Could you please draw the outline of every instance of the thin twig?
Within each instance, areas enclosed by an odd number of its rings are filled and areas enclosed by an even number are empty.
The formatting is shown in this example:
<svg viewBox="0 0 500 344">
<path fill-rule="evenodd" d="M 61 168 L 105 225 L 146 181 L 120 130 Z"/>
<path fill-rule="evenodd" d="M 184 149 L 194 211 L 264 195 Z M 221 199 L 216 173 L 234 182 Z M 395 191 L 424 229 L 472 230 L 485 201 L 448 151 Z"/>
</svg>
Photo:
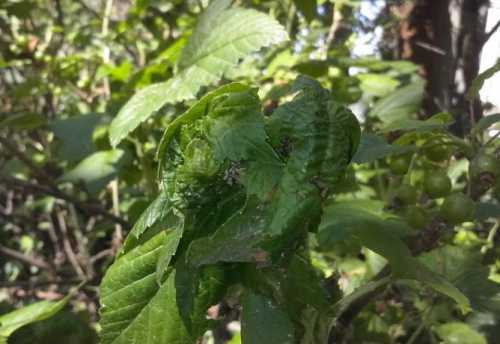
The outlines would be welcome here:
<svg viewBox="0 0 500 344">
<path fill-rule="evenodd" d="M 27 225 L 35 226 L 38 225 L 38 221 L 35 218 L 21 214 L 13 212 L 6 211 L 6 208 L 4 208 L 0 206 L 0 218 L 1 218 L 21 228 Z"/>
<path fill-rule="evenodd" d="M 49 238 L 53 246 L 54 252 L 54 256 L 53 263 L 56 267 L 56 268 L 60 266 L 64 261 L 64 254 L 57 234 L 56 231 L 53 219 L 50 215 L 51 214 L 45 214 L 48 218 L 50 224 L 47 229 Z"/>
<path fill-rule="evenodd" d="M 88 11 L 98 19 L 100 20 L 101 19 L 101 15 L 95 10 L 85 3 L 85 0 L 77 0 L 78 3 L 84 8 Z"/>
<path fill-rule="evenodd" d="M 332 9 L 332 23 L 331 25 L 323 47 L 323 58 L 327 60 L 328 54 L 329 49 L 330 50 L 331 46 L 335 39 L 336 34 L 340 27 L 342 23 L 343 18 L 340 7 L 343 6 L 339 4 L 335 4 Z"/>
<path fill-rule="evenodd" d="M 474 105 L 474 101 L 470 101 L 469 104 L 469 118 L 470 128 L 473 128 L 475 125 L 475 116 Z"/>
<path fill-rule="evenodd" d="M 64 28 L 64 12 L 63 12 L 60 0 L 55 0 L 55 4 L 57 15 L 57 22 L 60 27 Z"/>
<path fill-rule="evenodd" d="M 426 327 L 427 323 L 427 318 L 430 313 L 430 311 L 432 308 L 432 306 L 427 308 L 422 317 L 420 325 L 417 328 L 412 334 L 406 344 L 413 344 L 417 340 L 421 333 L 424 328 Z"/>
<path fill-rule="evenodd" d="M 446 55 L 446 51 L 434 45 L 421 41 L 415 41 L 415 45 L 416 45 L 424 49 L 435 53 L 439 55 L 445 56 Z"/>
<path fill-rule="evenodd" d="M 110 249 L 106 249 L 101 251 L 90 258 L 91 263 L 93 264 L 98 261 L 109 256 L 111 256 L 115 254 L 115 249 L 111 248 Z"/>
<path fill-rule="evenodd" d="M 110 49 L 106 41 L 106 39 L 109 33 L 109 21 L 112 9 L 113 4 L 113 0 L 108 0 L 105 2 L 105 6 L 102 21 L 101 33 L 104 40 L 105 40 L 102 52 L 102 58 L 104 63 L 106 64 L 110 63 Z M 103 84 L 105 91 L 105 95 L 107 99 L 110 95 L 110 90 L 109 81 L 107 77 L 103 77 Z"/>
<path fill-rule="evenodd" d="M 84 236 L 74 204 L 69 204 L 68 206 L 71 217 L 74 230 L 74 234 L 76 239 L 76 241 L 78 248 L 80 260 L 85 267 L 87 274 L 87 278 L 91 279 L 95 276 L 95 272 L 92 263 L 91 263 L 89 251 L 87 245 L 87 238 Z"/>
<path fill-rule="evenodd" d="M 116 177 L 110 184 L 111 194 L 112 198 L 113 212 L 115 216 L 119 216 L 119 199 L 118 180 Z M 117 251 L 121 246 L 123 239 L 123 232 L 122 227 L 119 223 L 115 223 L 115 230 L 113 236 L 113 248 Z"/>
<path fill-rule="evenodd" d="M 481 248 L 481 253 L 484 254 L 490 249 L 494 247 L 495 238 L 497 234 L 500 223 L 500 220 L 496 220 L 489 232 L 486 240 L 486 244 Z"/>
<path fill-rule="evenodd" d="M 105 40 L 109 34 L 109 22 L 113 6 L 113 0 L 106 0 L 103 15 L 101 33 Z M 110 182 L 109 187 L 111 192 L 112 202 L 112 208 L 114 216 L 119 217 L 119 196 L 118 179 L 116 178 Z M 122 227 L 119 223 L 115 223 L 115 230 L 113 236 L 112 245 L 116 252 L 121 245 L 123 238 L 123 232 Z M 103 47 L 102 56 L 103 62 L 106 64 L 110 63 L 110 48 L 106 43 Z M 109 81 L 106 76 L 103 80 L 103 85 L 106 91 L 105 94 L 105 98 L 110 98 L 110 90 Z"/>
<path fill-rule="evenodd" d="M 40 287 L 48 286 L 53 285 L 80 285 L 83 281 L 78 279 L 60 280 L 54 280 L 29 280 L 7 281 L 0 281 L 0 288 L 19 288 L 36 289 Z"/>
<path fill-rule="evenodd" d="M 295 4 L 292 2 L 290 2 L 287 19 L 286 24 L 286 30 L 289 35 L 290 36 L 291 36 L 294 20 L 295 20 L 296 8 Z"/>
<path fill-rule="evenodd" d="M 67 257 L 70 263 L 77 274 L 81 279 L 86 280 L 86 275 L 79 263 L 78 259 L 72 247 L 70 242 L 66 223 L 63 212 L 60 209 L 55 211 L 55 215 L 57 220 L 58 227 L 62 235 L 63 247 Z"/>
<path fill-rule="evenodd" d="M 368 282 L 373 284 L 373 289 L 360 296 L 352 302 L 348 304 L 348 306 L 339 310 L 332 329 L 330 331 L 328 342 L 329 344 L 342 343 L 349 327 L 352 322 L 356 317 L 364 308 L 368 304 L 383 291 L 385 290 L 389 281 L 390 270 L 389 266 L 386 266 L 375 276 L 371 282 Z"/>
<path fill-rule="evenodd" d="M 482 41 L 481 45 L 487 44 L 486 43 L 491 37 L 500 27 L 500 21 L 498 21 L 488 33 L 486 33 Z"/>
<path fill-rule="evenodd" d="M 499 131 L 494 135 L 486 142 L 484 146 L 488 145 L 497 139 L 500 135 L 500 131 Z"/>
<path fill-rule="evenodd" d="M 26 255 L 22 253 L 2 245 L 0 245 L 0 254 L 17 260 L 26 264 L 32 265 L 37 267 L 41 269 L 52 271 L 54 269 L 47 262 L 40 258 Z"/>
<path fill-rule="evenodd" d="M 67 194 L 61 191 L 57 188 L 51 188 L 41 185 L 25 181 L 18 178 L 7 176 L 0 174 L 0 183 L 3 183 L 10 187 L 18 187 L 22 189 L 26 189 L 47 195 L 50 195 L 68 202 L 74 204 L 76 208 L 86 213 L 97 215 L 100 215 L 112 221 L 121 225 L 126 228 L 130 228 L 130 224 L 125 220 L 110 213 L 96 204 L 92 204 L 83 202 L 70 195 Z"/>
<path fill-rule="evenodd" d="M 45 182 L 54 187 L 55 185 L 52 179 L 46 172 L 35 165 L 31 159 L 30 159 L 11 142 L 6 138 L 0 136 L 0 143 L 9 151 L 14 155 L 30 169 L 34 175 Z"/>
</svg>

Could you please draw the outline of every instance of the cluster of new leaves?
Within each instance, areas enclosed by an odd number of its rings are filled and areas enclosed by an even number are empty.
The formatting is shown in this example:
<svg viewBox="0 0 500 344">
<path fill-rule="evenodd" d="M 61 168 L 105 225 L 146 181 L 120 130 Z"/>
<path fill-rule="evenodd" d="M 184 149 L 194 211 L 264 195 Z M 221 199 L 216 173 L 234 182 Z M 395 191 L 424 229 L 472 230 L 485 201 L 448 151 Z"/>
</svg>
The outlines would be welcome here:
<svg viewBox="0 0 500 344">
<path fill-rule="evenodd" d="M 298 251 L 309 230 L 314 230 L 320 221 L 322 205 L 335 189 L 358 145 L 360 130 L 357 121 L 350 111 L 329 100 L 329 95 L 316 81 L 300 77 L 293 86 L 294 98 L 281 106 L 267 119 L 261 113 L 261 106 L 256 90 L 237 83 L 226 85 L 210 93 L 171 123 L 164 135 L 159 152 L 163 190 L 143 215 L 127 238 L 122 254 L 108 271 L 102 285 L 102 338 L 104 343 L 134 343 L 138 337 L 145 343 L 192 343 L 211 325 L 206 319 L 206 309 L 222 300 L 230 285 L 238 284 L 246 286 L 243 298 L 243 338 L 245 342 L 258 342 L 256 329 L 261 327 L 262 316 L 274 318 L 283 327 L 273 335 L 290 339 L 282 342 L 292 342 L 296 333 L 292 321 L 300 322 L 307 305 L 319 312 L 332 302 L 320 282 L 302 285 L 301 279 L 308 275 L 310 283 L 316 279 L 316 273 L 306 258 L 301 256 Z M 288 294 L 302 288 L 306 301 L 295 296 L 295 302 L 289 302 Z M 256 318 L 254 312 L 265 313 Z"/>
<path fill-rule="evenodd" d="M 328 290 L 303 249 L 309 232 L 338 232 L 332 197 L 357 149 L 360 137 L 360 127 L 354 115 L 346 108 L 331 100 L 328 92 L 312 79 L 299 77 L 290 89 L 292 99 L 282 104 L 268 117 L 262 116 L 257 90 L 238 83 L 229 84 L 209 93 L 169 125 L 159 146 L 161 193 L 139 219 L 126 241 L 122 252 L 104 278 L 101 291 L 101 322 L 103 343 L 179 343 L 193 343 L 214 323 L 206 318 L 207 309 L 229 295 L 240 299 L 242 307 L 242 339 L 244 343 L 292 343 L 299 339 L 306 343 L 326 342 L 328 331 L 335 316 L 335 302 L 341 302 L 340 293 L 335 287 Z M 414 259 L 402 241 L 383 227 L 371 226 L 349 234 L 371 249 L 387 257 L 393 268 L 396 277 L 423 281 L 466 306 L 467 300 L 458 290 Z M 378 219 L 368 213 L 362 217 L 371 224 Z M 349 225 L 344 223 L 343 229 L 349 231 Z"/>
</svg>

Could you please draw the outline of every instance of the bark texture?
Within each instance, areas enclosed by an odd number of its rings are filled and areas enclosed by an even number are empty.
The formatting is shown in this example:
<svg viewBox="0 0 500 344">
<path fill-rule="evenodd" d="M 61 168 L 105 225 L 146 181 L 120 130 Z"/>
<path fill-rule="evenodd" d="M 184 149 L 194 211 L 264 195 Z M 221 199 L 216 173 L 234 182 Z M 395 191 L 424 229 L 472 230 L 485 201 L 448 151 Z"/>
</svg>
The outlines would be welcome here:
<svg viewBox="0 0 500 344">
<path fill-rule="evenodd" d="M 452 113 L 457 121 L 451 130 L 458 135 L 464 135 L 470 128 L 471 124 L 482 116 L 482 110 L 479 101 L 471 103 L 465 98 L 465 93 L 478 73 L 481 52 L 485 37 L 485 28 L 487 11 L 490 0 L 416 0 L 412 2 L 407 2 L 392 8 L 393 12 L 400 18 L 397 57 L 413 61 L 421 66 L 421 74 L 427 81 L 425 97 L 423 101 L 423 110 L 420 115 L 424 118 L 440 111 L 447 111 Z"/>
</svg>

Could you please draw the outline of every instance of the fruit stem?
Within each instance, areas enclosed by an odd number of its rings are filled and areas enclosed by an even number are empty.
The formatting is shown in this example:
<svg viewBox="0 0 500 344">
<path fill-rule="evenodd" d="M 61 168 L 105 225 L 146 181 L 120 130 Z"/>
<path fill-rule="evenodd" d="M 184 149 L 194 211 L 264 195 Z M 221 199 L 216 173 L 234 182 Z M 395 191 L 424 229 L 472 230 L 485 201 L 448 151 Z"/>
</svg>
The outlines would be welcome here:
<svg viewBox="0 0 500 344">
<path fill-rule="evenodd" d="M 403 182 L 404 183 L 411 185 L 411 173 L 415 164 L 416 156 L 417 155 L 413 154 L 406 174 L 404 175 Z"/>
<path fill-rule="evenodd" d="M 481 248 L 481 253 L 484 254 L 490 249 L 493 248 L 494 244 L 494 240 L 496 235 L 498 231 L 499 225 L 499 220 L 496 220 L 492 227 L 491 228 L 488 234 L 488 236 L 486 240 L 486 244 Z"/>
</svg>

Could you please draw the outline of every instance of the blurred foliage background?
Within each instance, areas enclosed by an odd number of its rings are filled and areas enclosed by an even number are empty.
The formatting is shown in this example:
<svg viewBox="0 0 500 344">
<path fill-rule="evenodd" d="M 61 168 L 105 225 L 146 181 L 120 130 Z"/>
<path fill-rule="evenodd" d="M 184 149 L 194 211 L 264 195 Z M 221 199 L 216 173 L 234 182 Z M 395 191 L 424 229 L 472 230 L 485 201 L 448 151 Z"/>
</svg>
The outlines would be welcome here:
<svg viewBox="0 0 500 344">
<path fill-rule="evenodd" d="M 349 324 L 351 331 L 341 339 L 353 343 L 494 343 L 500 327 L 500 252 L 496 232 L 500 217 L 498 171 L 474 180 L 468 163 L 485 152 L 498 164 L 498 108 L 466 91 L 481 88 L 477 80 L 483 47 L 494 39 L 500 22 L 486 26 L 488 13 L 500 3 L 486 0 L 276 0 L 235 0 L 236 5 L 252 8 L 276 18 L 288 30 L 290 41 L 245 57 L 219 84 L 234 80 L 258 86 L 266 114 L 276 107 L 298 73 L 318 79 L 338 101 L 349 105 L 363 123 L 362 144 L 343 189 L 338 191 L 337 199 L 352 205 L 351 215 L 361 209 L 377 217 L 377 221 L 360 219 L 356 226 L 386 225 L 382 221 L 390 214 L 402 214 L 422 228 L 413 247 L 430 266 L 465 286 L 481 306 L 470 317 L 459 313 L 448 301 L 427 293 L 418 294 L 403 285 L 395 285 L 370 302 Z M 2 314 L 39 300 L 55 300 L 81 284 L 64 310 L 55 316 L 16 331 L 9 341 L 16 343 L 86 343 L 97 343 L 98 285 L 129 229 L 157 193 L 155 153 L 162 133 L 172 115 L 182 113 L 191 102 L 167 105 L 138 127 L 114 150 L 108 140 L 109 123 L 134 92 L 152 83 L 169 79 L 200 12 L 208 5 L 208 0 L 164 1 L 142 0 L 5 0 L 0 5 L 0 309 Z M 347 294 L 367 282 L 381 270 L 385 260 L 373 252 L 319 235 L 313 254 L 315 264 Z M 445 224 L 433 215 L 440 203 L 425 190 L 424 174 L 439 170 L 449 176 L 452 190 L 464 190 L 476 203 L 475 221 Z M 434 147 L 451 142 L 454 147 L 444 159 L 433 159 L 423 153 L 433 141 Z M 404 177 L 419 188 L 414 200 L 410 192 L 396 198 Z M 408 198 L 430 212 L 415 214 L 402 205 Z M 409 161 L 397 161 L 402 156 L 411 158 L 411 173 L 407 173 Z M 223 342 L 224 335 L 215 334 L 215 342 Z M 345 226 L 340 213 L 336 226 Z M 231 343 L 239 342 L 236 334 Z"/>
</svg>

